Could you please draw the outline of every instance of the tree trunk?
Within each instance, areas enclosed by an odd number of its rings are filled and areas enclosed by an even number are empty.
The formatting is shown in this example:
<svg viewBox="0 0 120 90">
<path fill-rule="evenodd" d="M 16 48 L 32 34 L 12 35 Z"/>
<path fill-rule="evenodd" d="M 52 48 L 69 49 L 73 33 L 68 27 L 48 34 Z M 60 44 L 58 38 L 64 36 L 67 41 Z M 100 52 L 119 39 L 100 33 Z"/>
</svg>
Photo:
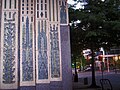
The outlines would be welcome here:
<svg viewBox="0 0 120 90">
<path fill-rule="evenodd" d="M 100 87 L 96 85 L 95 72 L 94 62 L 95 63 L 94 57 L 93 44 L 92 42 L 91 45 L 92 58 L 91 62 L 92 66 L 92 84 L 89 86 L 92 88 L 98 88 Z"/>
</svg>

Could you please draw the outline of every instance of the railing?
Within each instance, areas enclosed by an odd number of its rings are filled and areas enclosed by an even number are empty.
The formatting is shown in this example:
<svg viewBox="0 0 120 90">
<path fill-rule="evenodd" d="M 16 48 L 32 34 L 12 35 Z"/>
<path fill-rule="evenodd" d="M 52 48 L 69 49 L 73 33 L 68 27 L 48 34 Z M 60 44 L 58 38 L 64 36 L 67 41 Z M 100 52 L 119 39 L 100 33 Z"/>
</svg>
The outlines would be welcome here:
<svg viewBox="0 0 120 90">
<path fill-rule="evenodd" d="M 102 90 L 113 90 L 112 84 L 111 83 L 109 79 L 100 79 L 100 83 L 102 88 Z"/>
</svg>

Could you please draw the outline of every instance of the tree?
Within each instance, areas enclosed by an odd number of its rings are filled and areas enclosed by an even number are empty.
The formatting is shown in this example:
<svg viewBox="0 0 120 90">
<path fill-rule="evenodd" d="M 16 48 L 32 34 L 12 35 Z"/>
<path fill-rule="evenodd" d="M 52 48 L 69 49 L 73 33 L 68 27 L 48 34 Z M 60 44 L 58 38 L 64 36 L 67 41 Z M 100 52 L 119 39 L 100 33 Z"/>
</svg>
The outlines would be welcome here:
<svg viewBox="0 0 120 90">
<path fill-rule="evenodd" d="M 71 47 L 72 53 L 74 53 L 78 52 L 78 50 L 82 51 L 82 49 L 87 48 L 91 48 L 92 54 L 92 82 L 91 86 L 96 86 L 95 78 L 94 63 L 94 54 L 93 56 L 94 51 L 98 49 L 99 47 L 103 47 L 107 50 L 114 46 L 119 46 L 120 44 L 120 4 L 119 0 L 85 0 L 87 4 L 84 5 L 84 9 L 76 9 L 76 10 L 71 7 L 69 8 L 70 22 L 74 22 L 78 20 L 80 20 L 80 23 L 76 24 L 76 25 L 73 29 L 73 26 L 71 26 Z M 78 2 L 80 1 L 81 3 L 81 0 L 75 0 L 74 1 Z"/>
</svg>

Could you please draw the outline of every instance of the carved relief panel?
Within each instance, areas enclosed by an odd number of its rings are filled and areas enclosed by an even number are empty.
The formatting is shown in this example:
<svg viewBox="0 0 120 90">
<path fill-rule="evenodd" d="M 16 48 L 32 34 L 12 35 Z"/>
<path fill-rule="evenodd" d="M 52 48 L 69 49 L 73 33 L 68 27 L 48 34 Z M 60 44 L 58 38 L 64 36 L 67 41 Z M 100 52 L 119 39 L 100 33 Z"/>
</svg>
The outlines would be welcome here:
<svg viewBox="0 0 120 90">
<path fill-rule="evenodd" d="M 2 12 L 1 29 L 1 60 L 0 65 L 1 63 L 0 67 L 1 65 L 0 69 L 0 73 L 3 73 L 1 74 L 0 75 L 0 88 L 3 89 L 15 89 L 19 86 L 17 85 L 18 83 L 18 68 L 17 70 L 18 64 L 18 7 L 15 5 L 18 5 L 18 2 L 16 0 L 6 1 L 6 0 L 2 2 Z"/>
<path fill-rule="evenodd" d="M 21 10 L 20 17 L 21 15 L 20 19 L 21 23 L 20 21 L 20 58 L 21 56 L 20 61 L 20 86 L 24 86 L 35 85 L 35 50 L 34 35 L 34 4 L 33 0 L 21 0 Z"/>
<path fill-rule="evenodd" d="M 54 23 L 55 24 L 50 24 L 50 32 L 49 30 L 50 37 L 49 35 L 50 43 L 50 70 L 51 74 L 50 72 L 51 80 L 54 81 L 60 81 L 62 78 L 61 63 L 61 51 L 60 47 L 61 49 L 60 44 L 60 30 L 59 25 Z"/>
</svg>

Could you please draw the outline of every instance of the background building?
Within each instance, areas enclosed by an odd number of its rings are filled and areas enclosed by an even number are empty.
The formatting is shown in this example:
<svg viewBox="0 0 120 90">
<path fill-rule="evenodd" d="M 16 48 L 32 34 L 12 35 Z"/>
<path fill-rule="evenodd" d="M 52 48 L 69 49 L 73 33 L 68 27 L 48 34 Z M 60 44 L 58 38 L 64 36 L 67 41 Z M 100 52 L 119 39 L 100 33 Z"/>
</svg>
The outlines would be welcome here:
<svg viewBox="0 0 120 90">
<path fill-rule="evenodd" d="M 70 53 L 70 48 L 68 18 L 68 13 L 67 0 L 0 0 L 0 12 L 3 14 L 0 14 L 1 19 L 0 20 L 0 26 L 1 24 L 0 33 L 0 41 L 1 39 L 0 48 L 0 81 L 0 89 L 7 89 L 34 90 L 72 90 L 71 66 Z"/>
</svg>

